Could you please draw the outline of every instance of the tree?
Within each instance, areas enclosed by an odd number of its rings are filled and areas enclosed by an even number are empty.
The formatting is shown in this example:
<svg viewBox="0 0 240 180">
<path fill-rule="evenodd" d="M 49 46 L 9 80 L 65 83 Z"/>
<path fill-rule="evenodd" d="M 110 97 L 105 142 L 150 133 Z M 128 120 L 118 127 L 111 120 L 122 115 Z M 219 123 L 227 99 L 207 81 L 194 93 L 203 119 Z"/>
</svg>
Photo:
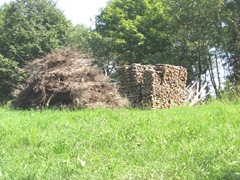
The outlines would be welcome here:
<svg viewBox="0 0 240 180">
<path fill-rule="evenodd" d="M 22 76 L 19 76 L 18 71 L 20 70 L 17 65 L 17 62 L 13 61 L 9 59 L 5 58 L 0 54 L 0 72 L 1 76 L 0 81 L 0 103 L 2 103 L 12 98 L 12 94 L 11 93 L 13 89 L 14 86 L 15 88 L 17 84 L 22 80 Z"/>
<path fill-rule="evenodd" d="M 226 0 L 224 1 L 225 9 L 224 7 L 225 13 L 225 15 L 223 21 L 225 28 L 225 40 L 223 50 L 225 51 L 227 64 L 228 63 L 230 65 L 231 69 L 231 74 L 229 77 L 230 82 L 232 82 L 234 88 L 239 94 L 240 90 L 239 88 L 240 84 L 240 1 L 238 0 Z"/>
<path fill-rule="evenodd" d="M 116 63 L 120 63 L 118 59 L 119 56 L 118 55 L 114 50 L 115 46 L 113 39 L 108 37 L 105 37 L 94 31 L 92 31 L 88 39 L 88 43 L 90 51 L 91 57 L 92 55 L 95 59 L 93 63 L 96 65 L 106 73 L 104 74 L 110 75 L 114 70 Z"/>
<path fill-rule="evenodd" d="M 189 78 L 188 79 L 189 83 L 196 80 L 200 82 L 200 85 L 208 81 L 211 83 L 216 95 L 219 96 L 219 89 L 221 89 L 221 83 L 220 70 L 222 62 L 221 56 L 223 52 L 222 49 L 224 32 L 223 27 L 223 17 L 224 7 L 223 0 L 211 0 L 207 1 L 203 0 L 170 0 L 165 2 L 169 6 L 168 12 L 170 17 L 172 17 L 171 26 L 171 36 L 173 44 L 173 51 L 176 52 L 176 57 L 179 62 L 177 63 L 184 66 L 188 69 Z"/>
<path fill-rule="evenodd" d="M 134 1 L 130 0 L 113 0 L 103 9 L 102 9 L 100 14 L 96 18 L 96 27 L 95 31 L 101 36 L 103 40 L 108 42 L 109 45 L 104 47 L 106 53 L 110 55 L 114 55 L 114 59 L 111 60 L 114 61 L 118 64 L 131 63 L 147 63 L 148 56 L 152 56 L 157 53 L 163 55 L 166 53 L 168 48 L 171 44 L 167 31 L 168 23 L 168 17 L 166 17 L 164 13 L 164 9 L 163 5 L 161 1 L 153 0 L 138 0 Z M 162 63 L 159 59 L 152 63 Z M 93 49 L 94 51 L 98 51 L 100 49 Z M 100 58 L 104 56 L 98 57 Z"/>
<path fill-rule="evenodd" d="M 69 41 L 69 34 L 71 34 L 72 28 L 72 24 L 66 18 L 61 11 L 56 7 L 56 3 L 50 0 L 16 0 L 2 6 L 0 10 L 1 12 L 2 24 L 0 30 L 0 53 L 5 57 L 13 60 L 19 62 L 19 66 L 23 66 L 24 62 L 35 59 L 50 52 L 54 49 L 68 45 Z"/>
<path fill-rule="evenodd" d="M 91 31 L 90 33 L 90 29 L 83 25 L 78 24 L 73 27 L 73 31 L 70 34 L 70 45 L 71 47 L 79 49 L 85 52 L 89 52 L 89 46 L 88 41 L 90 37 Z"/>
<path fill-rule="evenodd" d="M 42 56 L 56 49 L 67 45 L 71 42 L 70 35 L 73 31 L 73 27 L 70 21 L 68 21 L 61 11 L 57 8 L 56 3 L 50 0 L 15 0 L 0 7 L 0 71 L 1 75 L 0 84 L 0 101 L 5 101 L 10 99 L 12 94 L 13 88 L 22 81 L 22 76 L 19 72 L 19 68 L 23 67 L 27 61 L 33 60 Z"/>
<path fill-rule="evenodd" d="M 221 9 L 223 4 L 223 0 L 212 0 L 208 1 L 202 0 L 163 0 L 159 1 L 153 0 L 139 0 L 135 1 L 125 0 L 112 0 L 101 12 L 96 19 L 96 31 L 102 41 L 107 40 L 108 44 L 105 43 L 104 49 L 93 49 L 97 52 L 105 52 L 97 55 L 99 59 L 103 58 L 108 59 L 104 54 L 109 56 L 111 54 L 113 58 L 118 64 L 122 61 L 125 63 L 149 63 L 153 64 L 162 63 L 169 63 L 174 65 L 185 66 L 188 70 L 188 83 L 197 80 L 201 82 L 207 81 L 203 77 L 208 71 L 212 70 L 213 62 L 216 53 L 211 51 L 215 48 L 217 52 L 220 47 L 218 46 L 219 40 L 217 35 L 219 26 L 221 26 Z M 211 79 L 217 94 L 216 75 L 211 71 L 212 78 Z"/>
</svg>

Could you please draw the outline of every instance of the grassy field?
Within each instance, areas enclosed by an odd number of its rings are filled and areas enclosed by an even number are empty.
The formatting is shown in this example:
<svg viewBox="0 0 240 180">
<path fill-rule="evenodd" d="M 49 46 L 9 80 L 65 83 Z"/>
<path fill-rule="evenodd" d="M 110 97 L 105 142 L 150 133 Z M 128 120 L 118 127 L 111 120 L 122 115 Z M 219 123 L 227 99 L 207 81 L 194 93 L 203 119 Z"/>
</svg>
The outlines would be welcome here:
<svg viewBox="0 0 240 180">
<path fill-rule="evenodd" d="M 192 108 L 184 107 L 169 110 L 157 111 L 130 109 L 104 109 L 69 111 L 65 110 L 21 111 L 11 110 L 7 108 L 0 108 L 0 179 L 77 179 L 174 179 L 240 179 L 240 103 L 222 103 L 216 102 L 208 105 L 198 106 Z"/>
</svg>

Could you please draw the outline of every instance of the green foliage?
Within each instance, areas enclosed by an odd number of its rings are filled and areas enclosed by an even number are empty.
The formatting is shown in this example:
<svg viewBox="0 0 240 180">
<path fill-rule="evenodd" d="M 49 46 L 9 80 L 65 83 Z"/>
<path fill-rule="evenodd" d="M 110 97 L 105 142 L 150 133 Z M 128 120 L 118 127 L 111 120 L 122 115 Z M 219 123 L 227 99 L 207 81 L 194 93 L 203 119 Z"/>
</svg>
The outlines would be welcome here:
<svg viewBox="0 0 240 180">
<path fill-rule="evenodd" d="M 18 65 L 21 69 L 27 61 L 33 60 L 47 54 L 56 49 L 67 45 L 71 42 L 70 35 L 73 31 L 72 25 L 63 14 L 61 10 L 57 8 L 56 3 L 50 0 L 18 0 L 7 3 L 0 7 L 0 54 L 2 54 L 1 59 L 1 71 L 3 75 L 1 74 L 0 86 L 1 94 L 1 100 L 8 100 L 11 96 L 12 87 L 16 86 L 20 81 L 22 76 L 18 72 Z"/>
<path fill-rule="evenodd" d="M 118 53 L 114 51 L 115 45 L 115 44 L 112 38 L 106 37 L 103 36 L 96 32 L 92 31 L 88 40 L 88 43 L 90 51 L 93 57 L 95 57 L 95 59 L 94 64 L 95 64 L 109 75 L 112 72 L 111 67 L 115 67 L 116 62 L 119 57 Z M 118 59 L 118 64 L 120 63 Z"/>
<path fill-rule="evenodd" d="M 239 49 L 239 20 L 240 4 L 238 0 L 208 0 L 210 1 L 202 0 L 142 0 L 133 1 L 127 0 L 111 0 L 96 18 L 95 38 L 90 46 L 94 55 L 98 60 L 102 66 L 108 67 L 111 63 L 115 64 L 148 63 L 152 64 L 161 63 L 185 66 L 188 70 L 188 84 L 196 80 L 202 83 L 206 81 L 210 81 L 214 89 L 217 96 L 219 96 L 219 91 L 223 85 L 220 73 L 224 74 L 221 69 L 230 73 L 229 80 L 234 84 L 236 91 L 240 81 L 239 69 L 240 65 L 239 60 L 240 54 Z M 232 67 L 230 69 L 224 68 L 228 66 Z"/>
<path fill-rule="evenodd" d="M 73 47 L 74 48 L 81 49 L 83 51 L 89 52 L 89 46 L 88 41 L 90 37 L 90 29 L 89 29 L 83 25 L 79 25 L 79 24 L 75 26 L 74 26 L 72 31 L 69 36 L 70 36 L 69 39 L 70 39 L 69 46 Z"/>
<path fill-rule="evenodd" d="M 230 103 L 216 102 L 208 105 L 192 107 L 193 108 L 183 107 L 169 110 L 157 111 L 130 109 L 102 109 L 74 111 L 55 111 L 51 110 L 35 111 L 17 111 L 0 108 L 0 154 L 1 158 L 0 169 L 0 178 L 5 179 L 239 179 L 240 161 L 240 138 L 239 134 L 240 102 Z"/>
<path fill-rule="evenodd" d="M 23 77 L 17 73 L 19 73 L 18 63 L 9 59 L 5 58 L 0 54 L 0 72 L 1 76 L 0 81 L 0 103 L 3 103 L 12 98 L 12 91 L 14 86 L 15 88 L 17 84 L 21 81 Z"/>
<path fill-rule="evenodd" d="M 69 35 L 72 30 L 72 25 L 66 18 L 61 11 L 57 8 L 56 3 L 50 0 L 19 0 L 17 1 L 12 1 L 9 3 L 2 6 L 0 10 L 1 14 L 0 41 L 0 52 L 4 57 L 18 61 L 20 66 L 22 66 L 26 60 L 27 61 L 35 59 L 50 52 L 54 49 L 67 45 L 69 40 Z"/>
<path fill-rule="evenodd" d="M 230 74 L 229 79 L 234 85 L 233 89 L 239 93 L 240 91 L 239 87 L 240 83 L 240 3 L 238 0 L 234 0 L 228 1 L 226 0 L 224 6 L 225 4 L 225 10 L 224 8 L 225 15 L 223 20 L 225 25 L 225 29 L 224 44 L 223 48 L 226 52 L 226 57 L 228 64 L 232 67 L 231 72 L 231 76 Z"/>
<path fill-rule="evenodd" d="M 102 41 L 93 45 L 102 44 L 98 47 L 90 45 L 95 53 L 95 56 L 108 66 L 109 62 L 116 64 L 129 64 L 133 63 L 154 64 L 163 63 L 183 66 L 188 69 L 188 83 L 196 80 L 203 82 L 202 76 L 211 70 L 214 63 L 218 61 L 215 55 L 221 47 L 222 42 L 220 36 L 224 35 L 221 30 L 222 22 L 222 18 L 223 0 L 214 1 L 212 0 L 208 1 L 202 0 L 198 1 L 194 0 L 169 0 L 171 1 L 142 0 L 132 1 L 128 0 L 112 0 L 101 12 L 96 18 L 96 32 L 99 34 L 94 37 L 99 37 L 97 42 Z M 211 81 L 216 84 L 214 77 L 213 75 Z M 103 46 L 105 48 L 98 48 Z"/>
<path fill-rule="evenodd" d="M 210 1 L 201 0 L 195 1 L 197 0 L 171 0 L 166 3 L 169 8 L 168 11 L 170 17 L 172 17 L 171 26 L 169 30 L 171 35 L 171 38 L 173 43 L 173 47 L 172 51 L 175 52 L 178 64 L 183 66 L 188 69 L 188 81 L 190 82 L 196 79 L 200 82 L 204 81 L 203 77 L 212 67 L 213 61 L 215 57 L 215 54 L 221 46 L 221 38 L 218 36 L 221 36 L 223 32 L 220 32 L 221 27 L 222 17 L 223 0 L 208 0 Z"/>
<path fill-rule="evenodd" d="M 235 85 L 232 81 L 228 80 L 224 82 L 224 88 L 220 90 L 219 91 L 220 94 L 219 99 L 225 101 L 229 101 L 233 102 L 236 101 L 240 101 L 240 92 L 236 91 L 236 88 L 239 89 L 240 89 L 240 85 L 237 86 L 239 87 L 236 87 L 236 83 Z"/>
<path fill-rule="evenodd" d="M 124 63 L 136 63 L 143 62 L 147 57 L 156 53 L 164 53 L 171 44 L 166 30 L 169 22 L 164 13 L 164 8 L 161 2 L 152 0 L 139 0 L 135 1 L 127 0 L 120 0 L 118 1 L 110 1 L 108 5 L 101 11 L 100 15 L 96 17 L 96 32 L 102 36 L 104 40 L 110 40 L 110 45 L 106 46 L 107 54 L 114 54 L 115 56 L 114 60 L 119 64 Z M 154 63 L 160 63 L 159 59 L 158 61 Z M 97 48 L 92 50 L 98 50 Z"/>
</svg>

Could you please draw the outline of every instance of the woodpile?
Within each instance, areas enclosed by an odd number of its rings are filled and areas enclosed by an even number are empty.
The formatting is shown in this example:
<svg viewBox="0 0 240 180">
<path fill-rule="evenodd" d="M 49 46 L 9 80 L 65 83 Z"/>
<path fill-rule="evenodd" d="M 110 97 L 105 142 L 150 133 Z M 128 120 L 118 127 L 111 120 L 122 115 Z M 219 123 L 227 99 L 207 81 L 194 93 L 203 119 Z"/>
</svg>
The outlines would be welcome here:
<svg viewBox="0 0 240 180">
<path fill-rule="evenodd" d="M 26 80 L 26 84 L 18 95 L 16 99 L 12 104 L 14 108 L 23 109 L 38 108 L 40 109 L 49 107 L 62 108 L 82 108 L 105 107 L 118 107 L 127 106 L 128 102 L 119 95 L 116 88 L 110 83 L 110 79 L 104 75 L 100 69 L 92 66 L 92 59 L 83 54 L 68 49 L 66 50 L 61 50 L 48 55 L 40 59 L 35 60 L 26 65 L 24 72 L 29 76 Z"/>
<path fill-rule="evenodd" d="M 185 101 L 186 84 L 187 76 L 187 71 L 185 68 L 177 66 L 158 64 L 160 65 L 148 65 L 135 64 L 127 66 L 119 67 L 117 71 L 118 71 L 120 84 L 119 85 L 119 92 L 123 95 L 127 96 L 133 107 L 149 107 L 155 109 L 164 109 L 169 108 L 183 104 Z"/>
</svg>

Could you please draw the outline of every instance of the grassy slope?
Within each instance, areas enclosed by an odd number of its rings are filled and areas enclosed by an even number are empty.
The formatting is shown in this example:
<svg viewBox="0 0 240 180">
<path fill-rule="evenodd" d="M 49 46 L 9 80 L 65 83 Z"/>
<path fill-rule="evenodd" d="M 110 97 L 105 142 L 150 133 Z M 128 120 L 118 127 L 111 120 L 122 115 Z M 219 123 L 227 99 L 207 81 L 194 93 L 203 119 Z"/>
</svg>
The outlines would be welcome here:
<svg viewBox="0 0 240 180">
<path fill-rule="evenodd" d="M 103 110 L 61 111 L 45 110 L 41 112 L 35 111 L 16 111 L 0 108 L 0 179 L 123 179 L 240 179 L 240 103 L 214 104 L 191 108 L 183 107 L 175 109 L 162 111 L 134 110 Z"/>
</svg>

